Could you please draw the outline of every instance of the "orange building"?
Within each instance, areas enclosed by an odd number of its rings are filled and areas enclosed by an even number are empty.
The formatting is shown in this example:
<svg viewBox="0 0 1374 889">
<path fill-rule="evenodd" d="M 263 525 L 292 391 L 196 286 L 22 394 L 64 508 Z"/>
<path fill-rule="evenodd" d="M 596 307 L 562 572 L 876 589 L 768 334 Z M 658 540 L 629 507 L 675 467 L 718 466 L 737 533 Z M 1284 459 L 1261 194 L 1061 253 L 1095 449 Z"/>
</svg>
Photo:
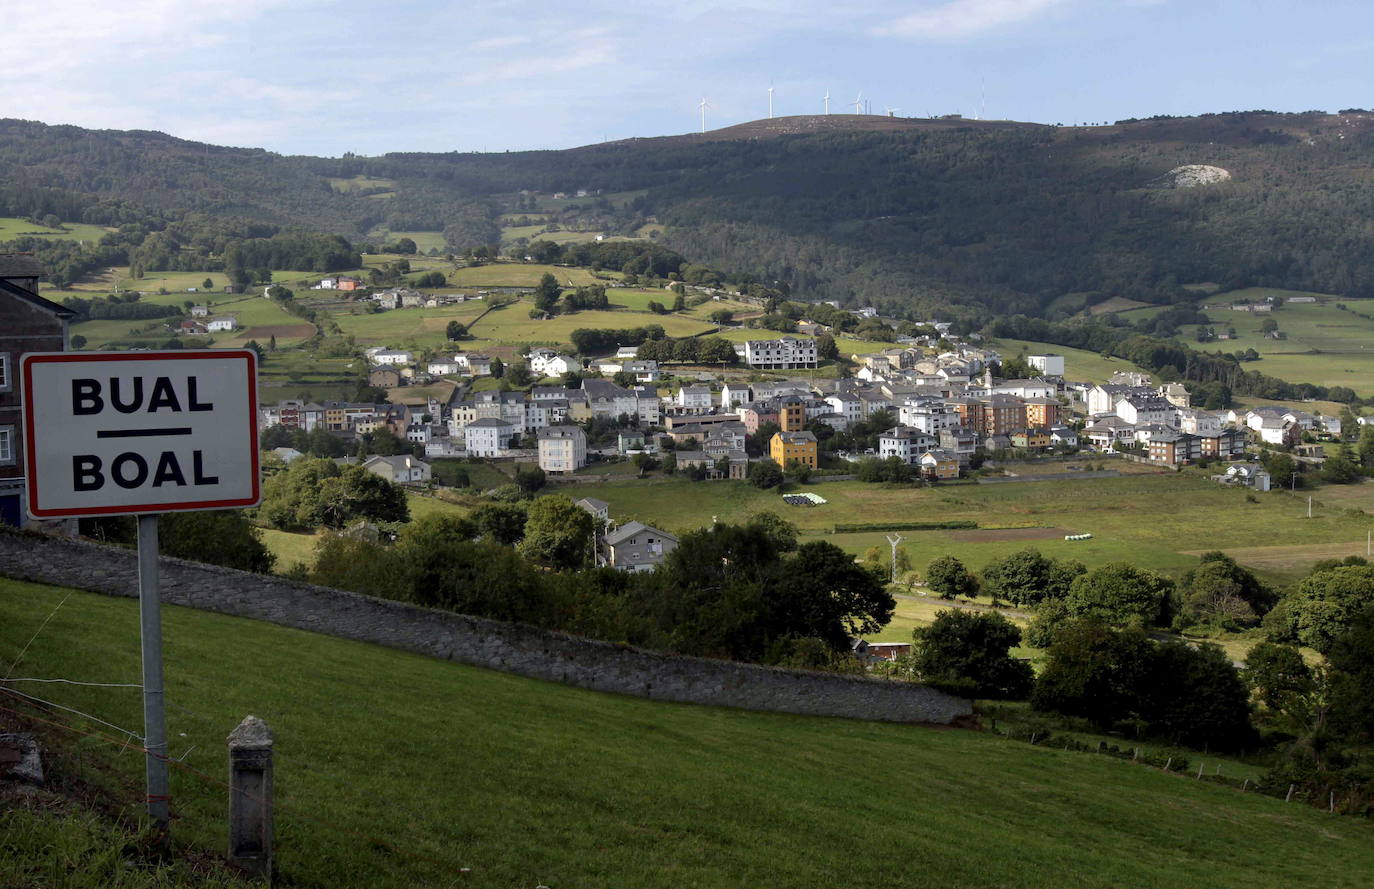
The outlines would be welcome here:
<svg viewBox="0 0 1374 889">
<path fill-rule="evenodd" d="M 818 443 L 814 434 L 808 431 L 799 432 L 780 432 L 775 434 L 770 442 L 770 457 L 778 464 L 785 467 L 790 461 L 796 461 L 814 469 L 818 468 Z"/>
</svg>

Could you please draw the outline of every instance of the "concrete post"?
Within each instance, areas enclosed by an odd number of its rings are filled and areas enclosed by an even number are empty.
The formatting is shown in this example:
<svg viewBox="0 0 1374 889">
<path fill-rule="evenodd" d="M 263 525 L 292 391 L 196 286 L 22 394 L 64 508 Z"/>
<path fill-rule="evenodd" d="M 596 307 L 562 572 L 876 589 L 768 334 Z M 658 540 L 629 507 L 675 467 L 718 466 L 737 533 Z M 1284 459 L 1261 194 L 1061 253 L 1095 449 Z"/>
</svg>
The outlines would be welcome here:
<svg viewBox="0 0 1374 889">
<path fill-rule="evenodd" d="M 228 736 L 230 767 L 229 828 L 229 860 L 253 878 L 270 880 L 272 872 L 272 737 L 268 726 L 259 718 L 249 715 Z"/>
</svg>

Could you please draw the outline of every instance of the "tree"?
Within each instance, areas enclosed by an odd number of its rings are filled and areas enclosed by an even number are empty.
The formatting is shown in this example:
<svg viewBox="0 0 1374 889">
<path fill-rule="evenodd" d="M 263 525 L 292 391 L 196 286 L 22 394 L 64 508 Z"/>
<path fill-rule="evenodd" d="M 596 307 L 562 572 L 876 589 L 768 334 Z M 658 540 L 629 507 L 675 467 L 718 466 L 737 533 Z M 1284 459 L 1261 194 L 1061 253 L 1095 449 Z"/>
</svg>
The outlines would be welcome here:
<svg viewBox="0 0 1374 889">
<path fill-rule="evenodd" d="M 855 564 L 852 556 L 827 541 L 812 541 L 799 546 L 794 557 L 784 561 L 786 601 L 779 606 L 796 623 L 788 628 L 792 635 L 821 637 L 834 651 L 848 651 L 850 638 L 877 633 L 890 621 L 896 602 L 885 588 L 882 580 L 872 572 Z"/>
<path fill-rule="evenodd" d="M 522 360 L 517 360 L 506 366 L 503 379 L 515 387 L 523 387 L 532 382 L 533 377 L 526 362 Z"/>
<path fill-rule="evenodd" d="M 1101 729 L 1109 729 L 1117 722 L 1142 715 L 1142 687 L 1150 678 L 1151 642 L 1140 628 L 1117 631 L 1094 619 L 1066 623 L 1056 631 L 1053 644 L 1047 649 L 1045 662 L 1030 698 L 1032 709 L 1082 716 Z"/>
<path fill-rule="evenodd" d="M 202 283 L 202 288 L 208 291 L 214 289 L 214 283 L 211 278 L 207 277 Z"/>
<path fill-rule="evenodd" d="M 537 498 L 529 507 L 525 526 L 524 537 L 519 546 L 521 554 L 535 563 L 558 570 L 575 569 L 588 564 L 592 559 L 593 522 L 591 514 L 579 507 L 566 495 L 556 494 Z"/>
<path fill-rule="evenodd" d="M 795 525 L 783 519 L 771 511 L 763 511 L 753 516 L 748 523 L 749 528 L 761 531 L 772 543 L 777 553 L 788 553 L 796 551 L 798 547 L 798 530 Z"/>
<path fill-rule="evenodd" d="M 69 341 L 72 349 L 77 350 L 83 349 L 87 342 L 87 338 L 80 334 L 71 334 Z"/>
<path fill-rule="evenodd" d="M 534 296 L 534 305 L 537 310 L 545 314 L 555 314 L 558 310 L 558 303 L 562 293 L 562 289 L 552 273 L 544 273 L 535 289 Z"/>
<path fill-rule="evenodd" d="M 490 375 L 496 379 L 501 379 L 505 372 L 505 364 L 498 358 L 492 358 L 490 366 Z"/>
<path fill-rule="evenodd" d="M 1320 470 L 1320 477 L 1327 482 L 1337 484 L 1348 484 L 1361 480 L 1363 475 L 1358 464 L 1352 459 L 1349 449 L 1343 444 L 1338 444 L 1328 452 Z"/>
<path fill-rule="evenodd" d="M 450 341 L 458 341 L 467 335 L 467 329 L 464 324 L 455 320 L 447 322 L 446 329 L 446 338 Z"/>
<path fill-rule="evenodd" d="M 516 503 L 488 502 L 477 507 L 472 513 L 470 517 L 479 536 L 484 539 L 508 546 L 518 543 L 524 537 L 527 514 L 524 506 Z"/>
<path fill-rule="evenodd" d="M 959 559 L 948 555 L 935 558 L 926 568 L 926 585 L 939 594 L 941 598 L 949 599 L 963 597 L 971 597 L 977 594 L 979 587 L 978 579 L 970 572 Z"/>
<path fill-rule="evenodd" d="M 790 459 L 784 469 L 784 476 L 790 481 L 802 484 L 807 483 L 810 479 L 812 471 L 810 465 L 795 459 Z"/>
<path fill-rule="evenodd" d="M 1356 615 L 1374 605 L 1374 567 L 1351 565 L 1315 571 L 1297 585 L 1286 599 L 1288 618 L 1299 642 L 1324 653 L 1329 650 L 1334 640 L 1349 628 Z"/>
<path fill-rule="evenodd" d="M 816 341 L 818 357 L 823 360 L 833 360 L 838 358 L 840 353 L 834 337 L 829 334 L 821 334 Z"/>
<path fill-rule="evenodd" d="M 1076 578 L 1070 586 L 1065 602 L 1068 614 L 1078 617 L 1094 617 L 1109 624 L 1122 625 L 1138 621 L 1147 626 L 1166 622 L 1168 600 L 1174 584 L 1168 579 L 1125 563 L 1109 563 Z"/>
<path fill-rule="evenodd" d="M 158 533 L 161 554 L 259 573 L 270 573 L 276 561 L 274 554 L 262 544 L 260 532 L 249 521 L 244 511 L 240 510 L 166 513 L 158 517 Z"/>
<path fill-rule="evenodd" d="M 983 585 L 986 592 L 996 600 L 1005 600 L 1015 605 L 1034 606 L 1047 596 L 1053 561 L 1034 549 L 1026 549 L 990 563 L 983 569 Z"/>
<path fill-rule="evenodd" d="M 763 459 L 751 463 L 748 472 L 748 480 L 756 487 L 763 489 L 775 487 L 782 484 L 784 480 L 783 472 L 776 462 L 770 459 Z"/>
<path fill-rule="evenodd" d="M 646 307 L 649 312 L 660 315 L 668 313 L 668 309 L 660 302 L 652 300 L 648 302 Z"/>
<path fill-rule="evenodd" d="M 1252 648 L 1246 657 L 1242 676 L 1255 693 L 1260 703 L 1269 711 L 1280 712 L 1291 711 L 1295 702 L 1311 693 L 1314 687 L 1312 671 L 1295 647 L 1268 642 L 1262 642 Z"/>
<path fill-rule="evenodd" d="M 1262 334 L 1269 334 L 1277 331 L 1279 326 L 1277 320 L 1272 317 L 1266 317 L 1261 322 L 1259 329 Z"/>
<path fill-rule="evenodd" d="M 1033 673 L 1030 664 L 1013 658 L 1009 650 L 1020 642 L 1021 631 L 1001 614 L 947 609 L 939 612 L 931 626 L 918 628 L 913 632 L 915 665 L 924 680 L 973 696 L 1023 700 L 1031 692 Z"/>
<path fill-rule="evenodd" d="M 1200 566 L 1185 573 L 1179 585 L 1183 596 L 1183 614 L 1186 618 L 1229 625 L 1255 620 L 1273 606 L 1274 594 L 1260 583 L 1254 575 L 1219 550 L 1202 554 Z"/>
<path fill-rule="evenodd" d="M 515 483 L 524 493 L 531 494 L 541 489 L 547 484 L 547 476 L 543 469 L 535 464 L 523 464 L 518 467 L 515 477 Z"/>
</svg>

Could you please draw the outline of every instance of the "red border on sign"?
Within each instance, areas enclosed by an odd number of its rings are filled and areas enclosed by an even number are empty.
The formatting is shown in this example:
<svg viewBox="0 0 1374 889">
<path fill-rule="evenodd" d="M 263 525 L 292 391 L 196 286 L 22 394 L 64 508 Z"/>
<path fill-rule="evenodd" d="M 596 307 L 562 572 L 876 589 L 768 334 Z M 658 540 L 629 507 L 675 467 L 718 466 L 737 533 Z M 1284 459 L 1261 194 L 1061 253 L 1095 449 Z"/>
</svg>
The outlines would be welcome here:
<svg viewBox="0 0 1374 889">
<path fill-rule="evenodd" d="M 25 439 L 25 470 L 29 515 L 39 519 L 129 514 L 143 514 L 250 507 L 258 504 L 261 498 L 258 435 L 258 420 L 256 354 L 251 350 L 226 349 L 222 350 L 189 350 L 146 352 L 62 353 L 29 353 L 21 356 L 21 393 Z M 38 509 L 37 503 L 36 448 L 33 412 L 29 409 L 32 398 L 32 368 L 34 364 L 125 361 L 222 359 L 243 357 L 248 363 L 249 440 L 252 447 L 252 496 L 244 499 L 143 504 L 120 507 L 100 507 L 57 509 Z"/>
</svg>

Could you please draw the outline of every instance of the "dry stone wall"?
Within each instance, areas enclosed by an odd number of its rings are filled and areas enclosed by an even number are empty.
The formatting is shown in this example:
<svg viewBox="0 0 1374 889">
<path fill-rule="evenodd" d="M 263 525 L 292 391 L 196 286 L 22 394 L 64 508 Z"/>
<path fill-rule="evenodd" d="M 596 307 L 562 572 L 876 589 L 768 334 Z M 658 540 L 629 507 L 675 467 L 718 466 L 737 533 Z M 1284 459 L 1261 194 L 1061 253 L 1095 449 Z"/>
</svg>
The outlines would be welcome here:
<svg viewBox="0 0 1374 889">
<path fill-rule="evenodd" d="M 948 723 L 972 713 L 971 702 L 919 685 L 665 654 L 547 631 L 525 625 L 483 619 L 179 559 L 161 559 L 161 594 L 165 603 L 254 619 L 583 688 L 661 700 L 789 713 L 911 723 Z M 137 595 L 136 553 L 129 550 L 82 541 L 8 530 L 0 532 L 0 575 L 119 596 Z"/>
</svg>

